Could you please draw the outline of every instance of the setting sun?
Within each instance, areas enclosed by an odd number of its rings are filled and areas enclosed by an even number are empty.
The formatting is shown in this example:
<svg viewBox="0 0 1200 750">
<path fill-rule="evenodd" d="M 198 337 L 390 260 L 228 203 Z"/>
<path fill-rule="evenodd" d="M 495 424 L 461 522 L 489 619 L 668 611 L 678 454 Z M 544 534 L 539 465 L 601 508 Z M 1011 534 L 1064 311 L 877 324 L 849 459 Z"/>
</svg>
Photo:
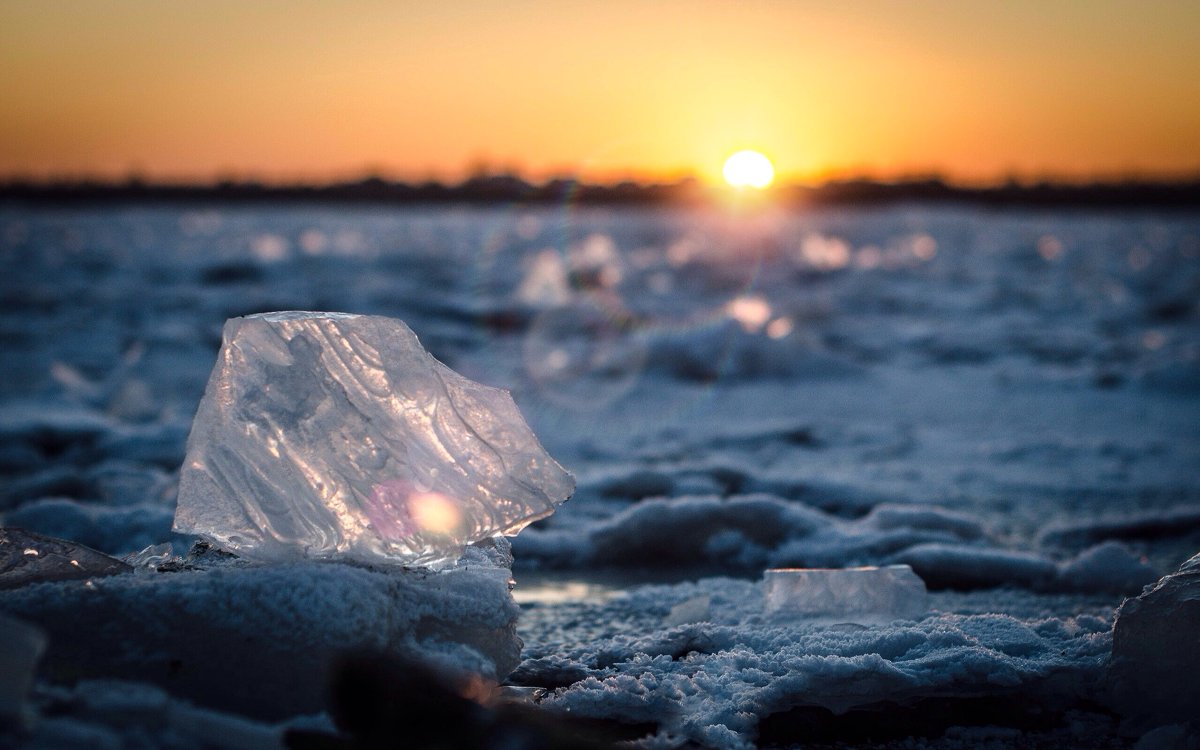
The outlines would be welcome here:
<svg viewBox="0 0 1200 750">
<path fill-rule="evenodd" d="M 748 187 L 759 189 L 767 187 L 772 181 L 774 177 L 774 169 L 770 161 L 761 153 L 751 150 L 743 150 L 733 154 L 724 162 L 723 175 L 726 181 L 732 186 L 739 189 Z"/>
</svg>

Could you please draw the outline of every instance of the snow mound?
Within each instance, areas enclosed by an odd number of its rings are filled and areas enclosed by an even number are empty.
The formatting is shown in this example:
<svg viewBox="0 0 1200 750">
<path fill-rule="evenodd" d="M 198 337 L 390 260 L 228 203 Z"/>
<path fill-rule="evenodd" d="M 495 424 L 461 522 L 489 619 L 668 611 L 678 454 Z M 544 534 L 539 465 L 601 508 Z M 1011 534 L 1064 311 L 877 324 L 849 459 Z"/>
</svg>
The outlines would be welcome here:
<svg viewBox="0 0 1200 750">
<path fill-rule="evenodd" d="M 1088 549 L 1064 563 L 1038 550 L 1008 550 L 986 536 L 981 524 L 961 513 L 930 505 L 881 504 L 859 519 L 846 520 L 801 503 L 765 493 L 724 497 L 712 496 L 656 497 L 643 500 L 592 523 L 532 528 L 513 542 L 520 561 L 552 568 L 584 568 L 588 567 L 666 569 L 702 565 L 708 568 L 755 575 L 769 567 L 841 568 L 868 565 L 909 565 L 930 588 L 966 590 L 1010 586 L 1046 591 L 1134 593 L 1157 577 L 1153 569 L 1122 545 L 1112 543 Z M 628 491 L 637 475 L 623 477 L 621 486 Z M 649 485 L 655 475 L 648 474 L 636 481 Z"/>
<path fill-rule="evenodd" d="M 504 541 L 469 548 L 458 566 L 441 572 L 396 569 L 376 570 L 343 564 L 304 562 L 267 566 L 247 565 L 211 552 L 175 566 L 84 581 L 37 583 L 0 593 L 0 612 L 11 613 L 41 628 L 50 639 L 41 674 L 52 681 L 72 681 L 81 677 L 150 681 L 199 704 L 263 718 L 279 718 L 322 709 L 328 666 L 338 653 L 357 648 L 418 658 L 447 669 L 501 678 L 516 666 L 521 645 L 515 631 L 518 610 L 509 593 L 511 555 Z"/>
</svg>

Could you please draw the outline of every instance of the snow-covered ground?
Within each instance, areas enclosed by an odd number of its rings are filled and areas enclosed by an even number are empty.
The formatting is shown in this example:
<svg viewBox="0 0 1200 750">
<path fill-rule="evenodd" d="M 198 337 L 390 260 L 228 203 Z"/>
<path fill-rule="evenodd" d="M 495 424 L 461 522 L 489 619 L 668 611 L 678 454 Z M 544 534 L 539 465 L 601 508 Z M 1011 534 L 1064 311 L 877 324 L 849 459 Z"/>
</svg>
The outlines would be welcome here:
<svg viewBox="0 0 1200 750">
<path fill-rule="evenodd" d="M 1000 212 L 907 206 L 878 210 L 826 209 L 802 213 L 509 208 L 372 210 L 265 208 L 38 210 L 0 207 L 0 358 L 0 509 L 4 524 L 73 540 L 119 557 L 167 541 L 182 555 L 191 542 L 170 532 L 183 445 L 228 317 L 270 310 L 331 310 L 388 315 L 404 319 L 437 358 L 476 381 L 509 388 L 544 445 L 580 482 L 574 499 L 512 541 L 524 656 L 510 683 L 547 689 L 542 708 L 596 721 L 597 732 L 654 746 L 849 743 L 903 746 L 1120 745 L 1137 739 L 1103 700 L 1115 607 L 1200 550 L 1200 216 L 1188 214 Z M 833 626 L 765 619 L 759 580 L 768 566 L 838 566 L 909 563 L 934 591 L 928 616 L 887 625 Z M 80 708 L 70 721 L 118 740 L 131 732 Z M 98 689 L 90 682 L 66 702 L 86 706 Z"/>
</svg>

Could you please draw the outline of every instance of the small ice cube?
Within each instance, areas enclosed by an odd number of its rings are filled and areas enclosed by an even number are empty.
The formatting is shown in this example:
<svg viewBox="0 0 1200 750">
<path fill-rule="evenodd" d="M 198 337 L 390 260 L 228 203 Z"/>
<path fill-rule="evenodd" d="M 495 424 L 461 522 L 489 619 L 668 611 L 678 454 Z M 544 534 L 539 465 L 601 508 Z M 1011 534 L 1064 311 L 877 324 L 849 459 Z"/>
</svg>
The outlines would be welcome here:
<svg viewBox="0 0 1200 750">
<path fill-rule="evenodd" d="M 274 562 L 302 557 L 355 559 L 363 562 L 440 566 L 452 564 L 469 544 L 500 535 L 513 535 L 533 521 L 551 514 L 574 490 L 574 479 L 543 450 L 507 391 L 470 381 L 431 357 L 405 323 L 384 317 L 318 312 L 276 312 L 231 319 L 225 324 L 222 347 L 192 427 L 180 481 L 175 531 L 200 535 L 220 548 L 244 557 Z"/>
<path fill-rule="evenodd" d="M 799 568 L 766 570 L 764 579 L 765 613 L 779 619 L 798 619 L 807 621 L 867 624 L 879 624 L 898 619 L 916 619 L 927 611 L 927 591 L 924 583 L 908 565 L 893 565 L 884 567 L 864 567 L 841 569 Z"/>
</svg>

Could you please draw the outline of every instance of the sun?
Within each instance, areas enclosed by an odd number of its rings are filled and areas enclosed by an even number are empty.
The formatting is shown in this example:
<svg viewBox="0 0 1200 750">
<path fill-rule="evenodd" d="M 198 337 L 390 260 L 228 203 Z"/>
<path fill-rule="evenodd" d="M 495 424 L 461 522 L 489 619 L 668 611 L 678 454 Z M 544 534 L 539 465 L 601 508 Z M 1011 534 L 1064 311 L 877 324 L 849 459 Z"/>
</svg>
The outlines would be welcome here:
<svg viewBox="0 0 1200 750">
<path fill-rule="evenodd" d="M 728 157 L 724 164 L 723 171 L 724 178 L 732 187 L 740 189 L 748 187 L 758 189 L 762 189 L 768 186 L 774 178 L 774 168 L 765 155 L 753 150 L 741 150 Z"/>
</svg>

